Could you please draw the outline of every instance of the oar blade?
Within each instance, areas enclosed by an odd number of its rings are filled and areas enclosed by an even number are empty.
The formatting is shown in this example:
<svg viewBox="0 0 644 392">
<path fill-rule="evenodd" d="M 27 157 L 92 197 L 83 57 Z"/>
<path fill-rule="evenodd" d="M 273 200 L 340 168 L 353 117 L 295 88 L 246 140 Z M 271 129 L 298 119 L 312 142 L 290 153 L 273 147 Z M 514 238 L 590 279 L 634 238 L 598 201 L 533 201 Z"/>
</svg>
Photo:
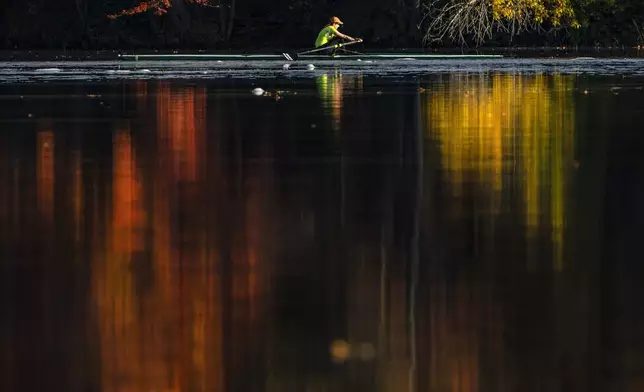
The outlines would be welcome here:
<svg viewBox="0 0 644 392">
<path fill-rule="evenodd" d="M 284 52 L 283 54 L 282 52 L 283 57 L 288 61 L 294 61 L 298 59 L 298 54 L 296 53 L 290 53 Z"/>
</svg>

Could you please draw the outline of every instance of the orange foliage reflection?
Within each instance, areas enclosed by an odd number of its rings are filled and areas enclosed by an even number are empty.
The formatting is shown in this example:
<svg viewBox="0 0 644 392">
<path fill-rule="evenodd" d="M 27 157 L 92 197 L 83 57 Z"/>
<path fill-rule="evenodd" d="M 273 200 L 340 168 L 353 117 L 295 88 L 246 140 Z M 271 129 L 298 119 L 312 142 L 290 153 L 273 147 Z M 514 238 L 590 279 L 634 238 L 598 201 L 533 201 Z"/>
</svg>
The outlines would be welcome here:
<svg viewBox="0 0 644 392">
<path fill-rule="evenodd" d="M 172 181 L 196 181 L 198 173 L 198 159 L 205 155 L 203 151 L 204 141 L 205 101 L 206 95 L 204 89 L 182 89 L 178 91 L 172 91 L 167 83 L 162 83 L 157 93 L 157 114 L 159 143 L 162 147 L 160 153 L 171 160 L 169 170 L 173 170 Z"/>
<path fill-rule="evenodd" d="M 84 204 L 83 179 L 82 162 L 81 153 L 77 150 L 73 155 L 73 164 L 72 169 L 73 171 L 72 175 L 73 181 L 72 188 L 74 227 L 74 238 L 76 242 L 80 242 L 81 238 L 81 231 L 83 226 L 84 216 L 84 212 L 83 208 Z"/>
<path fill-rule="evenodd" d="M 37 175 L 38 179 L 37 184 L 38 204 L 39 210 L 44 220 L 49 223 L 53 222 L 54 198 L 54 134 L 52 130 L 46 130 L 38 133 L 37 142 L 37 157 L 38 161 L 37 166 Z"/>
<path fill-rule="evenodd" d="M 115 391 L 154 390 L 171 391 L 225 391 L 231 384 L 233 375 L 225 371 L 225 360 L 244 368 L 246 361 L 261 349 L 258 304 L 261 294 L 261 262 L 265 249 L 263 243 L 265 191 L 271 178 L 270 173 L 249 171 L 239 190 L 243 196 L 238 199 L 227 199 L 225 186 L 231 182 L 216 156 L 208 162 L 205 147 L 206 89 L 178 88 L 162 83 L 156 92 L 157 151 L 143 148 L 139 154 L 129 130 L 119 130 L 114 139 L 114 160 L 110 219 L 105 247 L 95 247 L 94 284 L 97 319 L 100 329 L 103 389 Z M 225 356 L 223 332 L 226 324 L 232 325 L 227 338 L 235 348 L 229 357 Z M 217 235 L 239 220 L 244 228 L 220 239 Z M 211 213 L 218 209 L 217 198 L 222 202 L 223 213 Z M 205 166 L 218 175 L 206 178 Z M 237 209 L 241 215 L 228 215 L 226 209 Z M 226 215 L 235 222 L 222 221 Z M 231 275 L 222 274 L 227 269 Z"/>
<path fill-rule="evenodd" d="M 93 267 L 93 284 L 101 343 L 101 371 L 105 390 L 122 391 L 133 391 L 154 388 L 156 383 L 163 382 L 155 375 L 146 379 L 143 367 L 151 362 L 142 360 L 145 356 L 145 345 L 141 344 L 139 337 L 141 322 L 137 307 L 133 269 L 134 265 L 133 256 L 134 251 L 141 250 L 142 243 L 136 231 L 141 228 L 142 206 L 139 197 L 140 192 L 136 170 L 136 157 L 132 149 L 131 138 L 128 130 L 119 130 L 114 139 L 114 156 L 111 212 L 105 248 L 96 250 L 95 261 Z M 154 335 L 154 331 L 149 331 L 145 336 Z"/>
</svg>

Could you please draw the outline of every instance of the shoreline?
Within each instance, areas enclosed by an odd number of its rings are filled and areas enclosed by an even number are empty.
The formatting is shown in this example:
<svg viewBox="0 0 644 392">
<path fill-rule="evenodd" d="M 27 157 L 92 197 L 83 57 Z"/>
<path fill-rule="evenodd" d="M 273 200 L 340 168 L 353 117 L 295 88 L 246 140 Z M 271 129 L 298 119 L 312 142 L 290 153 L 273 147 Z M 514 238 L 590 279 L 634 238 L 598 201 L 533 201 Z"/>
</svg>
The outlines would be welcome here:
<svg viewBox="0 0 644 392">
<path fill-rule="evenodd" d="M 608 58 L 644 58 L 644 47 L 617 47 L 613 48 L 607 47 L 483 47 L 479 48 L 372 48 L 360 51 L 366 54 L 375 52 L 382 53 L 471 54 L 488 55 L 492 54 L 501 55 L 507 58 L 566 58 L 585 57 Z M 261 50 L 188 50 L 154 49 L 102 50 L 0 50 L 0 61 L 90 61 L 117 60 L 120 54 L 238 54 L 245 53 L 272 54 L 279 54 L 285 51 L 293 51 L 293 48 L 269 48 Z"/>
</svg>

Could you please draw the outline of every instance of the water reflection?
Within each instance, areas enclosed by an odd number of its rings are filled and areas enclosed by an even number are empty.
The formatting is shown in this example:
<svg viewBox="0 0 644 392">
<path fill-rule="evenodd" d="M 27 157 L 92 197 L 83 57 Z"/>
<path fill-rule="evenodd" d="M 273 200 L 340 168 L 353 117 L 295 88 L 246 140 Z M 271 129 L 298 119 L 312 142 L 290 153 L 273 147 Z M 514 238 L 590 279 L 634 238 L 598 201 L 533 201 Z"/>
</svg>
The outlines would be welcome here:
<svg viewBox="0 0 644 392">
<path fill-rule="evenodd" d="M 38 132 L 37 146 L 38 152 L 38 180 L 37 184 L 38 200 L 38 208 L 43 218 L 43 222 L 51 224 L 53 217 L 53 213 L 54 173 L 54 134 L 49 128 Z"/>
<path fill-rule="evenodd" d="M 588 244 L 582 216 L 598 217 L 592 208 L 575 215 L 577 105 L 603 99 L 578 94 L 573 76 L 463 75 L 384 86 L 371 79 L 344 77 L 338 73 L 321 76 L 315 83 L 319 95 L 274 99 L 252 96 L 246 87 L 139 81 L 130 84 L 77 87 L 83 94 L 69 95 L 33 121 L 14 121 L 0 137 L 0 213 L 4 325 L 0 332 L 4 368 L 3 390 L 32 391 L 56 384 L 65 390 L 128 391 L 586 391 L 613 383 L 595 372 L 609 346 L 592 307 L 603 300 L 591 283 L 598 279 L 599 245 Z M 92 113 L 93 123 L 82 122 L 77 113 Z M 40 86 L 45 95 L 60 88 Z"/>
<path fill-rule="evenodd" d="M 345 90 L 351 93 L 360 93 L 363 89 L 363 75 L 344 77 L 339 69 L 336 69 L 332 72 L 322 74 L 316 78 L 316 83 L 319 95 L 322 101 L 322 105 L 325 111 L 329 116 L 332 121 L 332 128 L 335 132 L 341 128 L 341 117 L 343 106 L 343 101 L 345 97 Z"/>
<path fill-rule="evenodd" d="M 472 214 L 497 216 L 508 211 L 503 207 L 519 192 L 522 196 L 511 212 L 515 214 L 519 208 L 523 210 L 526 237 L 532 241 L 542 236 L 550 236 L 554 253 L 553 268 L 562 270 L 566 189 L 574 172 L 574 122 L 575 110 L 572 96 L 574 91 L 574 77 L 557 75 L 551 77 L 542 75 L 517 77 L 511 74 L 498 74 L 491 76 L 473 76 L 463 75 L 451 76 L 428 95 L 428 102 L 424 105 L 428 134 L 439 143 L 443 171 L 456 202 L 451 205 L 454 214 Z M 478 190 L 474 210 L 463 210 L 466 197 L 472 194 L 472 187 Z M 532 264 L 540 263 L 537 258 L 527 262 Z M 548 267 L 531 265 L 531 268 Z M 530 255 L 538 255 L 534 250 Z"/>
<path fill-rule="evenodd" d="M 429 390 L 470 391 L 534 390 L 537 381 L 551 390 L 559 390 L 559 382 L 570 375 L 558 366 L 546 367 L 560 356 L 575 357 L 574 350 L 579 350 L 555 340 L 569 334 L 561 323 L 577 324 L 558 313 L 564 310 L 556 303 L 566 295 L 562 288 L 552 284 L 553 276 L 548 271 L 561 271 L 565 267 L 564 250 L 566 207 L 571 201 L 567 188 L 574 177 L 574 78 L 560 77 L 506 75 L 461 75 L 442 78 L 429 94 L 424 95 L 423 110 L 427 134 L 436 144 L 440 158 L 440 182 L 445 185 L 434 195 L 445 210 L 437 213 L 441 221 L 438 249 L 427 250 L 427 256 L 441 254 L 431 268 L 434 281 L 427 293 L 430 303 L 428 327 L 431 337 L 428 341 L 430 367 Z M 530 336 L 555 339 L 533 347 Z M 584 391 L 585 383 L 576 381 L 571 387 Z M 530 326 L 524 323 L 523 317 L 533 318 Z M 570 359 L 566 366 L 581 366 Z M 534 307 L 552 312 L 548 316 Z M 448 238 L 459 238 L 443 245 Z M 539 370 L 528 368 L 538 363 Z"/>
</svg>

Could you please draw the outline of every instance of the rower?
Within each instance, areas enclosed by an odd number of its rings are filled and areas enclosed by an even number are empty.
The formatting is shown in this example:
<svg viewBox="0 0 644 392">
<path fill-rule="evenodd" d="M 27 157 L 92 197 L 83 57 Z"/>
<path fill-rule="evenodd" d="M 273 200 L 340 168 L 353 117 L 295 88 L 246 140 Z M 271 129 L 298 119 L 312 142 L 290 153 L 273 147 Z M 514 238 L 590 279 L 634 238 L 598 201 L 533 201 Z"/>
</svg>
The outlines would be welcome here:
<svg viewBox="0 0 644 392">
<path fill-rule="evenodd" d="M 319 33 L 315 42 L 315 47 L 318 48 L 328 47 L 330 48 L 340 43 L 343 38 L 350 41 L 361 41 L 361 39 L 354 38 L 348 35 L 340 33 L 338 30 L 343 23 L 338 17 L 334 16 L 330 18 L 330 23 L 325 26 Z"/>
</svg>

